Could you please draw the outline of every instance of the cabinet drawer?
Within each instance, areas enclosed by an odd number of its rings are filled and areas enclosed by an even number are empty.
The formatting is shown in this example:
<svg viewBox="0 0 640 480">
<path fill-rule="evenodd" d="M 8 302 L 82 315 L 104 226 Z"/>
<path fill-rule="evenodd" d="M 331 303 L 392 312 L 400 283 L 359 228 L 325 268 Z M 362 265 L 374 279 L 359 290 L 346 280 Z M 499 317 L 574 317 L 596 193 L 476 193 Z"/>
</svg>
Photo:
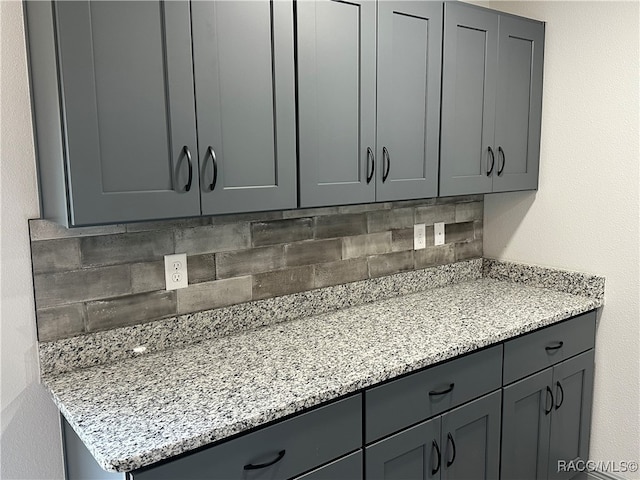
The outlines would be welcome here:
<svg viewBox="0 0 640 480">
<path fill-rule="evenodd" d="M 505 385 L 548 367 L 582 352 L 594 347 L 595 341 L 595 328 L 596 312 L 592 311 L 576 317 L 509 341 L 504 343 L 504 375 L 503 380 Z"/>
<path fill-rule="evenodd" d="M 498 345 L 485 350 L 462 357 L 365 391 L 366 413 L 366 443 L 370 442 L 468 401 L 501 387 L 502 346 Z"/>
<path fill-rule="evenodd" d="M 272 480 L 290 478 L 361 447 L 362 439 L 362 400 L 359 394 L 292 418 L 227 442 L 169 462 L 134 472 L 133 476 L 134 480 L 173 480 L 178 478 L 182 480 L 209 478 L 240 479 L 249 479 L 268 478 Z M 255 468 L 245 469 L 246 465 Z M 263 464 L 262 468 L 255 467 Z"/>
</svg>

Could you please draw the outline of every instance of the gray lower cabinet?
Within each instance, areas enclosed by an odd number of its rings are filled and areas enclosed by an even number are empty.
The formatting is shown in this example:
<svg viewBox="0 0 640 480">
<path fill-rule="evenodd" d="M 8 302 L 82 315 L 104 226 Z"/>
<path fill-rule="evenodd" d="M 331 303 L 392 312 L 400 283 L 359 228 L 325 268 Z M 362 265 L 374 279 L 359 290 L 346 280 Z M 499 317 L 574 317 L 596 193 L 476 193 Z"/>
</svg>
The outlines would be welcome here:
<svg viewBox="0 0 640 480">
<path fill-rule="evenodd" d="M 544 23 L 457 2 L 446 2 L 445 9 L 443 51 L 440 180 L 440 196 L 536 189 L 538 183 L 543 69 Z"/>
<path fill-rule="evenodd" d="M 489 480 L 498 478 L 500 455 L 500 428 L 501 394 L 499 390 L 428 421 L 394 435 L 366 448 L 366 479 L 405 480 L 450 479 Z"/>
<path fill-rule="evenodd" d="M 510 365 L 516 364 L 519 372 L 524 367 L 524 374 L 503 389 L 503 417 L 501 475 L 502 480 L 517 480 L 525 478 L 562 480 L 570 478 L 576 473 L 564 470 L 560 466 L 579 459 L 587 461 L 588 457 L 594 366 L 594 343 L 595 313 L 592 312 L 505 343 L 505 383 L 513 381 Z M 529 376 L 532 371 L 540 370 L 540 366 L 548 367 Z"/>
<path fill-rule="evenodd" d="M 298 2 L 297 15 L 300 205 L 304 207 L 432 197 L 437 195 L 439 131 L 442 7 L 441 2 L 383 1 L 376 2 L 319 0 L 315 2 Z"/>
<path fill-rule="evenodd" d="M 53 2 L 25 1 L 35 133 L 44 217 L 67 226 L 100 224 L 234 212 L 296 207 L 296 197 L 293 35 L 293 3 L 256 0 L 250 2 L 66 1 Z"/>
</svg>

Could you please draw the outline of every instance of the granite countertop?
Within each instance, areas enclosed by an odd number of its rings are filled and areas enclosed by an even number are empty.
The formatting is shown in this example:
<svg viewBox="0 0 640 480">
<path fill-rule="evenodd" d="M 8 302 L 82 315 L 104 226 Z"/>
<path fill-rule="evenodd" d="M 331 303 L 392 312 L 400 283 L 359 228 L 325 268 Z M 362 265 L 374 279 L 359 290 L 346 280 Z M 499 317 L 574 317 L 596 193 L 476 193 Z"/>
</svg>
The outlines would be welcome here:
<svg viewBox="0 0 640 480">
<path fill-rule="evenodd" d="M 58 407 L 103 468 L 110 471 L 130 471 L 210 443 L 408 372 L 440 362 L 600 307 L 604 290 L 603 278 L 601 296 L 542 288 L 535 282 L 518 283 L 523 271 L 493 266 L 493 278 L 479 278 L 380 301 L 244 331 L 180 348 L 153 353 L 112 363 L 44 376 L 43 381 L 50 390 Z M 528 271 L 527 280 L 537 278 Z"/>
</svg>

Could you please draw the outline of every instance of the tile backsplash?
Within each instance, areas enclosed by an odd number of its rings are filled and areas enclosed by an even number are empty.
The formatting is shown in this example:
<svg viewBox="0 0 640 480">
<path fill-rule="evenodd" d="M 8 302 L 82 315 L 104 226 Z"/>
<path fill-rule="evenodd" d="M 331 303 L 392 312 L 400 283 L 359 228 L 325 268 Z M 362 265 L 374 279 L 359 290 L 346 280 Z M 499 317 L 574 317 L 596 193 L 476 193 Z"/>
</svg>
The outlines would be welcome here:
<svg viewBox="0 0 640 480">
<path fill-rule="evenodd" d="M 207 217 L 192 219 L 66 229 L 45 220 L 30 220 L 30 228 L 39 341 L 44 342 L 205 310 L 440 265 L 482 256 L 483 196 L 471 196 Z M 186 253 L 189 281 L 187 289 L 164 291 L 164 254 Z M 413 226 L 416 222 L 427 224 L 427 249 L 413 251 Z M 445 222 L 446 245 L 433 247 L 433 222 Z"/>
</svg>

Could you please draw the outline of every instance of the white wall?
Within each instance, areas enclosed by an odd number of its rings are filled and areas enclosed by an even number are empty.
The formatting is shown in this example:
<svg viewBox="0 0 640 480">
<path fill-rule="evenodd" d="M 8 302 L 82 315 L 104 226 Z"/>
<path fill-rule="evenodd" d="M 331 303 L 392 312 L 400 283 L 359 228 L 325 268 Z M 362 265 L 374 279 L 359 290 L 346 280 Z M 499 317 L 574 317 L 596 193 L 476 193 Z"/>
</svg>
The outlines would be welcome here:
<svg viewBox="0 0 640 480">
<path fill-rule="evenodd" d="M 639 218 L 639 81 L 639 2 L 549 2 L 490 2 L 493 8 L 547 21 L 546 28 L 540 180 L 538 193 L 489 194 L 485 197 L 484 250 L 486 256 L 597 273 L 606 277 L 606 301 L 597 330 L 595 394 L 592 420 L 591 459 L 605 461 L 640 460 L 640 409 Z M 626 473 L 627 478 L 639 478 L 637 474 Z"/>
<path fill-rule="evenodd" d="M 1 402 L 0 477 L 4 479 L 49 479 L 62 478 L 61 446 L 57 410 L 42 386 L 38 382 L 39 376 L 37 358 L 35 324 L 27 218 L 36 218 L 39 214 L 26 63 L 22 3 L 17 1 L 0 1 L 0 61 L 1 79 L 0 102 L 0 228 L 1 232 L 0 249 L 1 256 L 0 269 Z"/>
</svg>

